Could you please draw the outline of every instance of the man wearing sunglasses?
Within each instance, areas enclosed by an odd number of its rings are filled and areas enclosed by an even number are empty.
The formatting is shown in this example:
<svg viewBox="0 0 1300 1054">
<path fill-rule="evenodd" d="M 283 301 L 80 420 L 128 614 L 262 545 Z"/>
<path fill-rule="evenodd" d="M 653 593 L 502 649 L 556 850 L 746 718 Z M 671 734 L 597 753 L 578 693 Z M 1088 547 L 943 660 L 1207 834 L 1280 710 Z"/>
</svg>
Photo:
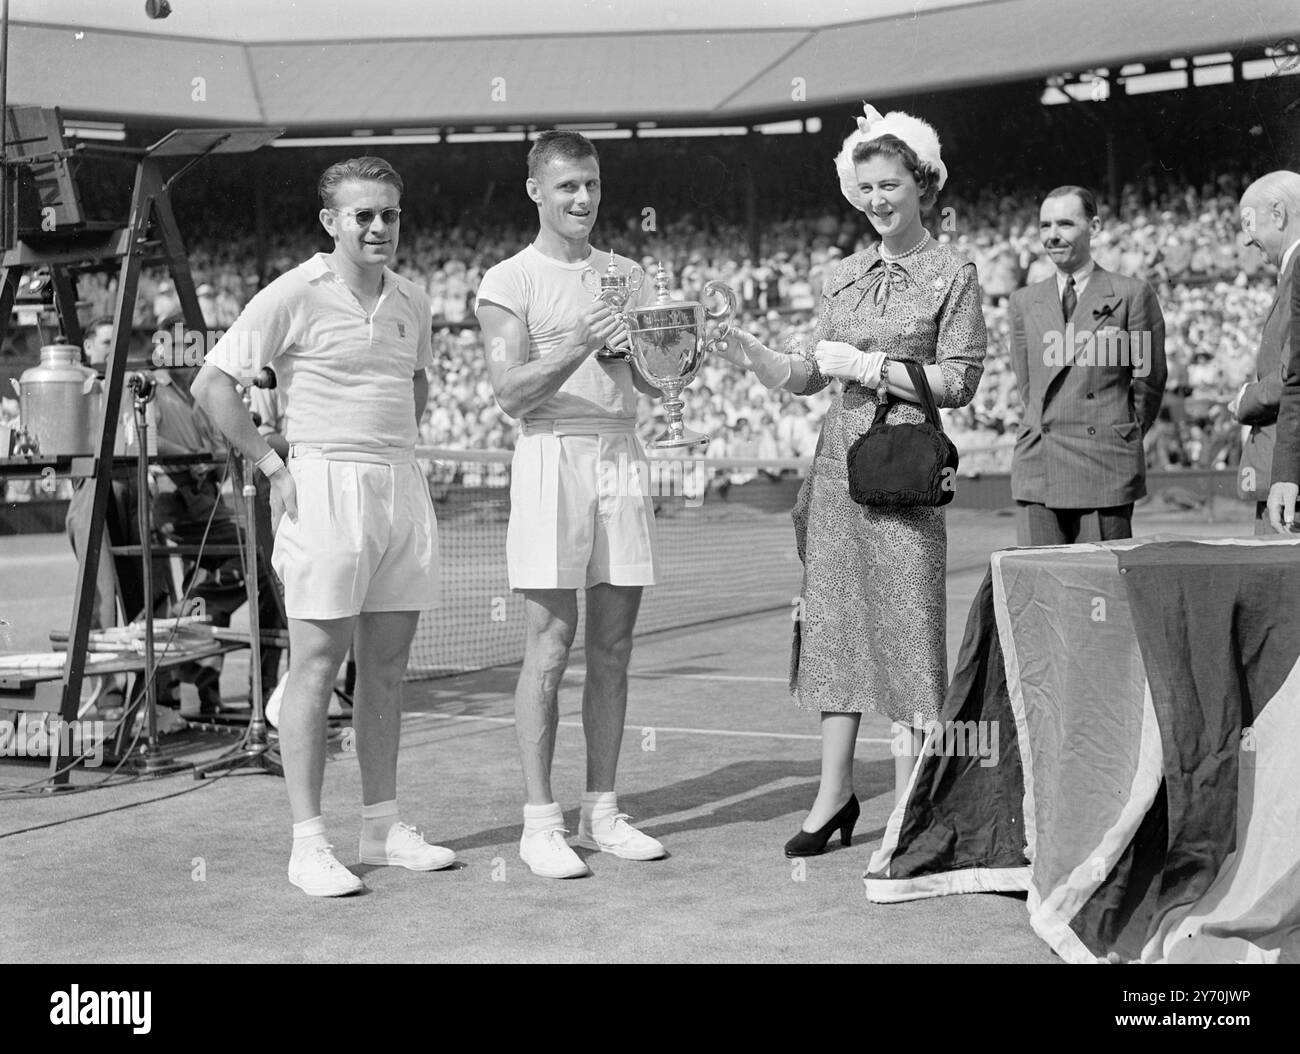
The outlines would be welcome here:
<svg viewBox="0 0 1300 1054">
<path fill-rule="evenodd" d="M 354 719 L 363 798 L 360 861 L 424 871 L 449 867 L 455 853 L 426 843 L 414 828 L 397 820 L 396 765 L 400 733 L 401 682 L 420 610 L 434 606 L 438 590 L 438 544 L 432 502 L 413 453 L 428 392 L 427 370 L 432 364 L 431 307 L 427 294 L 392 270 L 400 232 L 402 180 L 382 158 L 362 157 L 332 165 L 320 179 L 320 222 L 335 244 L 260 291 L 209 355 L 194 385 L 194 396 L 228 437 L 269 478 L 275 531 L 273 565 L 284 584 L 292 657 L 279 720 L 281 750 L 295 830 L 288 878 L 310 896 L 341 896 L 365 888 L 332 854 L 321 815 L 327 712 L 336 674 L 355 636 L 357 672 Z M 290 454 L 287 465 L 255 427 L 236 389 L 270 364 L 284 398 L 284 431 Z"/>
</svg>

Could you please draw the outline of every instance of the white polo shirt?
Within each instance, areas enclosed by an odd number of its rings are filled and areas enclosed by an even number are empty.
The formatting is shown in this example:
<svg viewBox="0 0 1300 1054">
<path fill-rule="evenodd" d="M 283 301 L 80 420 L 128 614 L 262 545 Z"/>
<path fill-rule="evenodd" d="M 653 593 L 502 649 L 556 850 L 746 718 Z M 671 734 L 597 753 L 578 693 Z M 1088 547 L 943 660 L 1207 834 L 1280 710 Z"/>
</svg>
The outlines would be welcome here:
<svg viewBox="0 0 1300 1054">
<path fill-rule="evenodd" d="M 412 282 L 385 267 L 380 301 L 368 315 L 341 277 L 330 268 L 326 254 L 320 252 L 256 294 L 206 359 L 243 384 L 268 364 L 275 370 L 284 408 L 283 434 L 290 443 L 339 444 L 366 447 L 413 447 L 417 441 L 412 382 L 415 371 L 432 367 L 431 305 L 427 294 Z"/>
</svg>

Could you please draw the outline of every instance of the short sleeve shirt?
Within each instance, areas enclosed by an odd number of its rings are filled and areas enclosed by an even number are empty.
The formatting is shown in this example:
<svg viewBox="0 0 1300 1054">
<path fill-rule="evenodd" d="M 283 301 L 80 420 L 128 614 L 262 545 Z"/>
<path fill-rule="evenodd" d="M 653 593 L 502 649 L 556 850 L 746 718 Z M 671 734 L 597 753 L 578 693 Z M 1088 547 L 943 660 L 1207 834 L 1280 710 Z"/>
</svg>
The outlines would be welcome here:
<svg viewBox="0 0 1300 1054">
<path fill-rule="evenodd" d="M 586 260 L 568 264 L 548 257 L 531 245 L 487 271 L 477 293 L 476 310 L 486 302 L 501 307 L 518 317 L 528 330 L 530 363 L 560 348 L 593 301 L 593 293 L 584 287 L 581 274 L 589 268 L 601 273 L 609 266 L 610 254 L 594 250 Z M 589 355 L 553 396 L 528 413 L 528 420 L 554 420 L 580 418 L 636 419 L 636 392 L 632 382 L 631 367 L 622 359 L 606 360 Z M 617 256 L 618 267 L 625 273 L 631 272 L 632 261 Z M 648 281 L 632 302 L 639 302 L 647 293 Z"/>
<path fill-rule="evenodd" d="M 289 443 L 340 444 L 365 448 L 414 447 L 418 436 L 414 412 L 413 375 L 432 366 L 431 306 L 427 294 L 412 282 L 385 268 L 380 301 L 368 315 L 342 278 L 332 270 L 324 253 L 319 253 L 258 292 L 206 359 L 243 384 L 268 365 L 274 369 L 284 410 L 283 433 Z"/>
</svg>

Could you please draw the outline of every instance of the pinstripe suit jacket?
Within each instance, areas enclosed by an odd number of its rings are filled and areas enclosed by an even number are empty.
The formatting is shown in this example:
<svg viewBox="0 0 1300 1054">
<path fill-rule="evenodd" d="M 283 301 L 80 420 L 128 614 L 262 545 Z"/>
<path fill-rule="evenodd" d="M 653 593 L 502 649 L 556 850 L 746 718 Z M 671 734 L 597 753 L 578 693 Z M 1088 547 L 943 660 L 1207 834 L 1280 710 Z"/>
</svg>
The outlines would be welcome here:
<svg viewBox="0 0 1300 1054">
<path fill-rule="evenodd" d="M 1297 262 L 1300 250 L 1296 251 L 1289 262 L 1291 272 L 1288 290 L 1287 283 L 1279 284 L 1278 299 L 1289 298 L 1290 313 L 1289 324 L 1289 349 L 1282 359 L 1284 367 L 1271 474 L 1272 482 L 1300 483 L 1300 331 L 1300 266 Z"/>
<path fill-rule="evenodd" d="M 1250 428 L 1244 438 L 1238 478 L 1238 491 L 1243 498 L 1266 501 L 1273 476 L 1272 469 L 1283 385 L 1283 373 L 1289 359 L 1293 305 L 1291 287 L 1300 254 L 1293 253 L 1285 271 L 1280 275 L 1277 289 L 1262 331 L 1256 363 L 1256 379 L 1245 387 L 1238 405 L 1237 420 Z"/>
<path fill-rule="evenodd" d="M 1096 267 L 1082 292 L 1069 327 L 1064 322 L 1055 276 L 1015 292 L 1010 299 L 1012 359 L 1025 414 L 1017 437 L 1012 470 L 1013 498 L 1061 509 L 1105 508 L 1129 503 L 1146 494 L 1143 436 L 1156 419 L 1163 397 L 1166 374 L 1163 316 L 1154 293 L 1145 282 Z"/>
</svg>

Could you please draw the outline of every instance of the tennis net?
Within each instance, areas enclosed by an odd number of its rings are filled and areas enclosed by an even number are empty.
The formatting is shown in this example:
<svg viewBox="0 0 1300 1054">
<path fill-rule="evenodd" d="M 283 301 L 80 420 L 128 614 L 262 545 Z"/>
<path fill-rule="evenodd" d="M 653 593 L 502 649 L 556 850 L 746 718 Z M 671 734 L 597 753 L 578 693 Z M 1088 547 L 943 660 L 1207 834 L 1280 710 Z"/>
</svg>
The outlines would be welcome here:
<svg viewBox="0 0 1300 1054">
<path fill-rule="evenodd" d="M 791 512 L 808 463 L 794 460 L 771 461 L 695 458 L 684 454 L 648 463 L 643 478 L 655 499 L 660 568 L 660 583 L 645 590 L 637 623 L 637 635 L 693 626 L 781 608 L 792 611 L 803 573 L 795 547 Z M 416 451 L 428 476 L 438 521 L 443 594 L 439 608 L 422 613 L 408 664 L 408 679 L 425 679 L 522 660 L 525 634 L 523 599 L 508 586 L 505 547 L 509 511 L 510 453 L 421 447 Z M 575 649 L 582 647 L 584 636 L 582 598 Z"/>
</svg>

